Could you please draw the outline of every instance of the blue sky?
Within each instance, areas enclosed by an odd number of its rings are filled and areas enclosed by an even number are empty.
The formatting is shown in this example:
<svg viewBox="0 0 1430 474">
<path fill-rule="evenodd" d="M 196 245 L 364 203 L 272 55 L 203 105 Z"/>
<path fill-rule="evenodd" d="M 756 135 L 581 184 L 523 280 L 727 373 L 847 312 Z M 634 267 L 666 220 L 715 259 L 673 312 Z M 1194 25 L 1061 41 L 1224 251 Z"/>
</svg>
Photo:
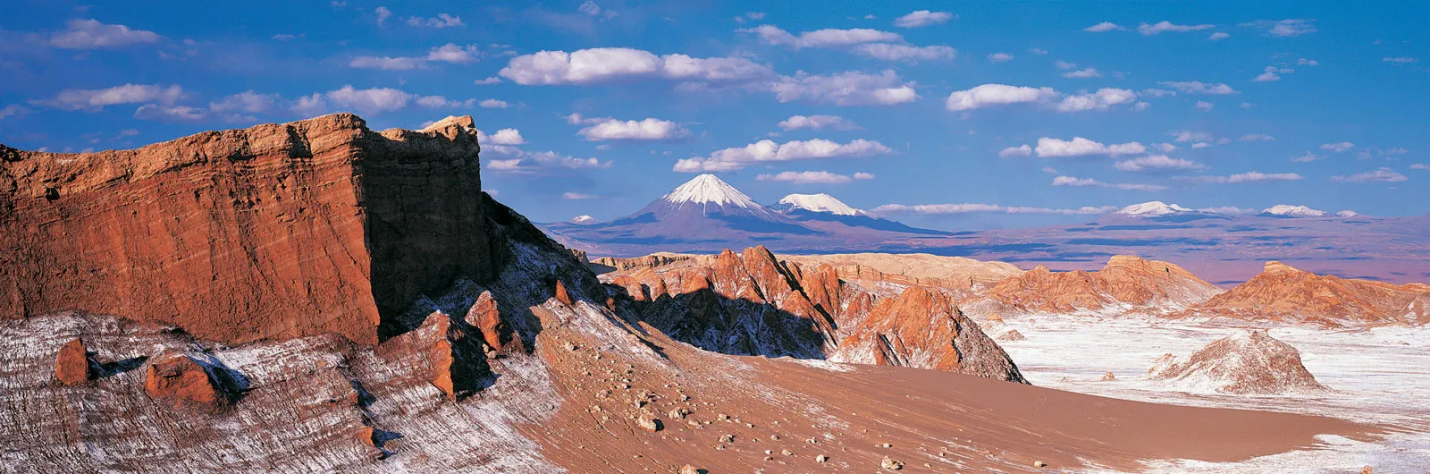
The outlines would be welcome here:
<svg viewBox="0 0 1430 474">
<path fill-rule="evenodd" d="M 471 114 L 487 136 L 483 186 L 536 221 L 560 221 L 583 213 L 608 220 L 631 212 L 700 172 L 715 172 L 762 203 L 772 203 L 785 194 L 824 192 L 894 218 L 940 228 L 1001 227 L 1082 220 L 1113 207 L 1154 200 L 1239 213 L 1283 203 L 1377 215 L 1418 215 L 1430 211 L 1430 86 L 1426 3 L 1266 2 L 969 3 L 837 2 L 810 8 L 801 3 L 451 2 L 151 2 L 119 5 L 6 0 L 0 11 L 0 144 L 61 152 L 135 147 L 214 128 L 235 128 L 338 111 L 359 112 L 373 128 L 415 127 L 448 115 Z"/>
</svg>

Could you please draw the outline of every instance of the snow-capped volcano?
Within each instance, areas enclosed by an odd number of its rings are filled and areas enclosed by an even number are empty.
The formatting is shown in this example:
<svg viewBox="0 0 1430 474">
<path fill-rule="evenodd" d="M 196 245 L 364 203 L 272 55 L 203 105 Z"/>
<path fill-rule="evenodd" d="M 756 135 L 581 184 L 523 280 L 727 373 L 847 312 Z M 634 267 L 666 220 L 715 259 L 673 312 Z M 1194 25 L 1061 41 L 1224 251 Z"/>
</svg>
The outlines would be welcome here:
<svg viewBox="0 0 1430 474">
<path fill-rule="evenodd" d="M 742 192 L 712 174 L 702 174 L 683 184 L 650 205 L 647 209 L 664 207 L 667 212 L 696 209 L 705 214 L 750 214 L 761 217 L 776 217 L 775 213 L 758 203 Z"/>
<path fill-rule="evenodd" d="M 1168 204 L 1161 201 L 1153 201 L 1127 206 L 1116 212 L 1117 214 L 1135 216 L 1161 216 L 1180 213 L 1193 212 L 1197 212 L 1192 209 L 1187 208 L 1174 204 Z"/>
<path fill-rule="evenodd" d="M 589 215 L 581 215 L 571 219 L 569 222 L 576 224 L 594 224 L 600 221 Z"/>
<path fill-rule="evenodd" d="M 865 215 L 864 211 L 851 207 L 830 195 L 823 193 L 817 194 L 790 194 L 779 200 L 773 208 L 778 211 L 785 212 L 797 209 L 812 212 L 819 212 L 845 216 Z"/>
<path fill-rule="evenodd" d="M 1276 205 L 1261 211 L 1261 215 L 1267 215 L 1285 217 L 1322 217 L 1328 214 L 1324 211 L 1311 208 L 1306 206 L 1288 205 Z"/>
</svg>

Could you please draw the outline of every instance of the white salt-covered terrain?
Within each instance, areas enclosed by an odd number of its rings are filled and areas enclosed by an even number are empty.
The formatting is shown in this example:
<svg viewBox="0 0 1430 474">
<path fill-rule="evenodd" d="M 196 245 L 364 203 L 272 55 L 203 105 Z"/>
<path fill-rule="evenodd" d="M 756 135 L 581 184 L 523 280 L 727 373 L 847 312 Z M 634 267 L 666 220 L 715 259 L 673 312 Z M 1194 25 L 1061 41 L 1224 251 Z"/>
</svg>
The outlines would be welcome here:
<svg viewBox="0 0 1430 474">
<path fill-rule="evenodd" d="M 1124 399 L 1186 405 L 1315 414 L 1394 427 L 1383 439 L 1370 443 L 1323 435 L 1316 449 L 1255 458 L 1240 463 L 1206 463 L 1190 461 L 1163 461 L 1148 466 L 1149 472 L 1354 472 L 1371 465 L 1376 473 L 1423 472 L 1430 464 L 1430 327 L 1381 327 L 1365 329 L 1330 330 L 1295 326 L 1263 326 L 1271 336 L 1296 348 L 1306 369 L 1329 390 L 1278 395 L 1224 394 L 1214 389 L 1148 377 L 1148 372 L 1165 353 L 1184 358 L 1214 341 L 1244 331 L 1244 327 L 1192 321 L 1177 321 L 1135 316 L 1110 317 L 1091 315 L 1037 315 L 1010 319 L 998 325 L 1001 331 L 1017 331 L 1025 339 L 999 339 L 1030 382 L 1043 387 Z M 1102 380 L 1111 371 L 1116 380 Z"/>
</svg>

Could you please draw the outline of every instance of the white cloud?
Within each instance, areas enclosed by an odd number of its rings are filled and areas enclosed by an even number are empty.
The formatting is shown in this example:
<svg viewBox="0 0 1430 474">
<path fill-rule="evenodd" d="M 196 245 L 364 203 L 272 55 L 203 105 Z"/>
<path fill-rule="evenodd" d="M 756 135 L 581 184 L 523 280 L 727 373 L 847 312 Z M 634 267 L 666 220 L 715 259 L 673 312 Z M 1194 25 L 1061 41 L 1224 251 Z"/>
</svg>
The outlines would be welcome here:
<svg viewBox="0 0 1430 474">
<path fill-rule="evenodd" d="M 1319 147 L 1322 150 L 1337 153 L 1342 153 L 1354 148 L 1354 144 L 1350 142 L 1341 142 L 1337 143 L 1330 143 L 1324 144 Z"/>
<path fill-rule="evenodd" d="M 859 180 L 870 180 L 875 179 L 875 175 L 871 173 L 863 172 L 857 172 L 853 174 L 854 179 Z"/>
<path fill-rule="evenodd" d="M 1048 53 L 1049 52 L 1040 48 L 1032 48 L 1028 50 L 1031 54 L 1042 56 L 1043 55 L 1047 55 Z"/>
<path fill-rule="evenodd" d="M 735 84 L 770 80 L 775 76 L 769 68 L 738 57 L 698 58 L 677 54 L 658 56 L 646 51 L 627 48 L 591 48 L 568 53 L 564 51 L 543 51 L 533 54 L 513 57 L 499 75 L 521 85 L 579 85 L 624 82 L 657 79 L 676 81 L 722 84 Z"/>
<path fill-rule="evenodd" d="M 17 117 L 28 113 L 28 109 L 16 104 L 10 104 L 0 109 L 0 121 L 8 117 Z"/>
<path fill-rule="evenodd" d="M 1317 61 L 1304 58 L 1297 59 L 1297 65 L 1308 66 L 1318 66 L 1319 64 Z"/>
<path fill-rule="evenodd" d="M 311 115 L 321 113 L 335 107 L 339 109 L 356 111 L 362 114 L 372 114 L 403 109 L 411 102 L 421 101 L 421 105 L 430 107 L 452 105 L 439 96 L 419 97 L 397 89 L 383 88 L 357 89 L 350 85 L 324 93 L 316 93 L 299 99 L 291 109 L 302 115 Z"/>
<path fill-rule="evenodd" d="M 1084 31 L 1091 32 L 1105 32 L 1109 31 L 1123 29 L 1120 26 L 1110 22 L 1102 22 L 1095 25 L 1090 26 L 1084 29 Z"/>
<path fill-rule="evenodd" d="M 901 214 L 947 214 L 980 213 L 1035 214 L 1090 215 L 1103 214 L 1114 211 L 1116 207 L 1110 206 L 1094 207 L 1088 206 L 1072 209 L 1061 209 L 1019 206 L 1006 206 L 993 204 L 975 203 L 964 203 L 960 204 L 931 204 L 917 205 L 887 204 L 876 207 L 872 212 L 878 213 Z"/>
<path fill-rule="evenodd" d="M 857 130 L 862 128 L 854 122 L 839 116 L 827 115 L 816 115 L 810 116 L 796 115 L 778 123 L 777 126 L 787 131 L 805 128 L 817 130 L 829 129 L 846 131 L 851 130 Z"/>
<path fill-rule="evenodd" d="M 144 120 L 153 120 L 169 122 L 184 122 L 201 120 L 207 116 L 207 112 L 205 109 L 178 105 L 174 106 L 153 104 L 145 104 L 138 108 L 133 117 Z"/>
<path fill-rule="evenodd" d="M 1298 163 L 1306 163 L 1315 161 L 1325 158 L 1322 156 L 1316 155 L 1308 151 L 1303 155 L 1299 157 L 1294 158 L 1290 161 Z"/>
<path fill-rule="evenodd" d="M 425 57 L 418 57 L 358 56 L 349 61 L 349 67 L 367 69 L 396 70 L 411 70 L 426 67 L 428 62 L 444 62 L 462 64 L 479 61 L 481 53 L 475 45 L 461 46 L 449 43 L 444 45 L 432 48 Z"/>
<path fill-rule="evenodd" d="M 1184 93 L 1195 94 L 1204 94 L 1219 95 L 1234 94 L 1238 92 L 1224 83 L 1205 83 L 1198 81 L 1183 81 L 1181 82 L 1169 81 L 1167 82 L 1159 82 L 1161 85 L 1172 88 Z"/>
<path fill-rule="evenodd" d="M 674 122 L 650 118 L 638 121 L 634 120 L 628 120 L 624 121 L 612 118 L 599 118 L 595 119 L 581 119 L 580 123 L 591 124 L 577 132 L 589 141 L 669 141 L 688 136 L 690 132 Z M 580 117 L 574 113 L 572 117 Z"/>
<path fill-rule="evenodd" d="M 601 12 L 601 7 L 593 1 L 587 0 L 587 1 L 578 6 L 578 11 L 589 16 L 598 16 Z"/>
<path fill-rule="evenodd" d="M 1108 145 L 1081 137 L 1075 137 L 1069 141 L 1047 137 L 1041 137 L 1035 150 L 1037 156 L 1045 158 L 1068 157 L 1103 155 L 1114 156 L 1140 154 L 1147 152 L 1145 146 L 1138 142 Z"/>
<path fill-rule="evenodd" d="M 432 48 L 428 53 L 425 59 L 429 61 L 436 61 L 461 64 L 480 61 L 481 53 L 476 45 L 460 46 L 452 43 L 448 43 L 444 45 Z"/>
<path fill-rule="evenodd" d="M 493 76 L 483 79 L 479 79 L 474 81 L 474 85 L 492 85 L 501 83 L 503 81 L 498 77 Z"/>
<path fill-rule="evenodd" d="M 893 23 L 896 26 L 903 28 L 917 28 L 946 22 L 955 17 L 951 13 L 945 12 L 932 12 L 928 10 L 919 10 L 907 14 L 896 19 Z"/>
<path fill-rule="evenodd" d="M 1240 24 L 1239 26 L 1256 28 L 1264 30 L 1266 35 L 1278 37 L 1286 37 L 1297 36 L 1316 32 L 1317 31 L 1313 23 L 1314 20 L 1299 19 L 1285 19 L 1277 21 L 1263 20 Z"/>
<path fill-rule="evenodd" d="M 129 29 L 126 25 L 110 24 L 105 24 L 93 19 L 72 19 L 67 22 L 67 30 L 53 33 L 48 42 L 51 46 L 64 49 L 89 49 L 116 48 L 140 44 L 150 44 L 159 42 L 162 37 L 151 31 Z"/>
<path fill-rule="evenodd" d="M 831 75 L 808 75 L 800 74 L 793 77 L 785 77 L 769 87 L 776 93 L 777 100 L 784 102 L 803 100 L 832 103 L 840 106 L 857 105 L 893 105 L 917 100 L 919 96 L 910 85 L 903 83 L 892 70 L 885 70 L 879 76 L 853 71 Z"/>
<path fill-rule="evenodd" d="M 1058 69 L 1065 70 L 1076 68 L 1077 64 L 1061 60 L 1057 60 L 1053 63 Z"/>
<path fill-rule="evenodd" d="M 1193 182 L 1216 183 L 1220 184 L 1229 183 L 1250 183 L 1274 181 L 1287 181 L 1302 180 L 1303 177 L 1295 173 L 1263 173 L 1255 171 L 1245 173 L 1235 174 L 1228 176 L 1207 176 L 1185 177 L 1174 178 Z"/>
<path fill-rule="evenodd" d="M 1179 148 L 1173 144 L 1167 143 L 1160 143 L 1158 144 L 1154 144 L 1153 148 L 1163 153 L 1169 153 L 1177 150 Z"/>
<path fill-rule="evenodd" d="M 1159 34 L 1165 32 L 1187 32 L 1204 30 L 1212 28 L 1216 25 L 1205 24 L 1195 25 L 1182 25 L 1174 24 L 1168 21 L 1162 21 L 1154 24 L 1143 23 L 1139 25 L 1138 32 L 1145 36 L 1150 36 Z"/>
<path fill-rule="evenodd" d="M 796 184 L 844 184 L 854 181 L 849 176 L 832 173 L 825 171 L 804 171 L 800 172 L 787 171 L 776 174 L 759 174 L 756 179 L 760 181 L 777 181 L 790 182 Z"/>
<path fill-rule="evenodd" d="M 453 16 L 446 13 L 440 13 L 435 17 L 428 18 L 416 17 L 409 17 L 406 21 L 408 25 L 417 27 L 444 28 L 466 26 L 459 16 Z"/>
<path fill-rule="evenodd" d="M 1081 179 L 1069 176 L 1056 176 L 1052 182 L 1052 186 L 1071 186 L 1075 187 L 1096 186 L 1103 184 L 1093 179 Z"/>
<path fill-rule="evenodd" d="M 1032 153 L 1032 148 L 1028 145 L 1024 144 L 1019 146 L 1005 148 L 998 153 L 998 157 L 1003 157 L 1030 156 Z"/>
<path fill-rule="evenodd" d="M 420 68 L 425 64 L 425 60 L 421 58 L 407 57 L 386 57 L 360 56 L 352 59 L 349 63 L 349 67 L 367 69 L 396 70 L 410 70 Z"/>
<path fill-rule="evenodd" d="M 384 22 L 388 19 L 393 15 L 391 11 L 384 6 L 379 6 L 374 10 L 376 17 L 377 23 L 379 26 L 383 26 Z"/>
<path fill-rule="evenodd" d="M 738 30 L 739 32 L 756 34 L 763 42 L 771 45 L 788 46 L 796 49 L 813 47 L 832 48 L 839 48 L 871 43 L 898 43 L 903 41 L 902 37 L 895 33 L 863 28 L 847 29 L 825 29 L 803 32 L 798 37 L 773 25 L 762 25 L 758 27 Z"/>
<path fill-rule="evenodd" d="M 877 59 L 895 61 L 905 61 L 951 59 L 957 56 L 957 51 L 951 47 L 940 45 L 926 46 L 922 47 L 902 44 L 878 43 L 858 45 L 853 51 Z"/>
<path fill-rule="evenodd" d="M 749 21 L 759 21 L 765 19 L 766 13 L 764 12 L 748 12 L 744 14 L 736 17 L 733 19 L 738 23 L 743 24 Z"/>
<path fill-rule="evenodd" d="M 790 141 L 783 144 L 778 144 L 770 140 L 764 140 L 739 148 L 728 148 L 717 151 L 706 157 L 698 157 L 679 160 L 672 169 L 679 172 L 726 171 L 738 170 L 754 164 L 819 159 L 847 158 L 891 154 L 893 150 L 876 141 L 858 139 L 845 144 L 840 144 L 827 140 L 816 139 L 807 141 Z"/>
<path fill-rule="evenodd" d="M 1411 57 L 1385 57 L 1382 62 L 1401 63 L 1413 63 L 1418 62 L 1418 59 Z"/>
<path fill-rule="evenodd" d="M 1184 130 L 1172 132 L 1170 135 L 1174 137 L 1174 141 L 1180 143 L 1192 141 L 1208 142 L 1215 139 L 1213 135 L 1207 132 L 1197 132 Z"/>
<path fill-rule="evenodd" d="M 946 108 L 951 111 L 958 111 L 976 109 L 996 105 L 1050 101 L 1058 96 L 1057 92 L 1050 88 L 1019 87 L 999 84 L 985 84 L 970 89 L 951 93 L 946 102 Z"/>
<path fill-rule="evenodd" d="M 562 194 L 561 198 L 565 200 L 587 200 L 596 199 L 597 196 L 569 191 Z"/>
<path fill-rule="evenodd" d="M 1382 167 L 1375 170 L 1355 174 L 1348 176 L 1336 176 L 1331 179 L 1337 181 L 1342 181 L 1356 183 L 1396 182 L 1408 181 L 1407 177 L 1387 167 Z"/>
<path fill-rule="evenodd" d="M 468 99 L 464 101 L 452 100 L 448 100 L 442 96 L 411 96 L 416 104 L 422 107 L 431 108 L 440 108 L 447 107 L 451 108 L 464 107 L 471 107 L 478 102 L 474 99 Z"/>
<path fill-rule="evenodd" d="M 1229 33 L 1221 32 L 1216 32 L 1211 34 L 1208 39 L 1212 41 L 1219 41 L 1230 37 Z"/>
<path fill-rule="evenodd" d="M 1278 73 L 1282 69 L 1275 66 L 1267 66 L 1264 70 L 1264 72 L 1253 79 L 1254 82 L 1263 82 L 1278 81 L 1281 79 Z"/>
<path fill-rule="evenodd" d="M 1200 149 L 1207 148 L 1212 146 L 1213 145 L 1207 142 L 1199 142 L 1194 144 L 1190 147 L 1193 149 Z"/>
<path fill-rule="evenodd" d="M 601 161 L 595 158 L 578 158 L 549 151 L 545 152 L 528 152 L 513 146 L 495 145 L 483 147 L 483 157 L 489 159 L 487 169 L 514 174 L 540 174 L 567 173 L 573 170 L 603 169 L 611 167 L 612 161 Z"/>
<path fill-rule="evenodd" d="M 1199 110 L 1204 111 L 1210 111 L 1214 108 L 1214 104 L 1204 101 L 1199 101 L 1195 103 L 1194 107 Z"/>
<path fill-rule="evenodd" d="M 1081 79 L 1102 77 L 1102 75 L 1094 68 L 1089 67 L 1081 70 L 1067 72 L 1063 74 L 1064 77 Z"/>
<path fill-rule="evenodd" d="M 505 109 L 510 105 L 507 102 L 495 99 L 485 99 L 478 103 L 479 106 L 483 108 L 496 108 Z"/>
<path fill-rule="evenodd" d="M 257 121 L 256 117 L 242 114 L 263 114 L 270 113 L 276 110 L 280 97 L 275 94 L 261 94 L 250 90 L 237 94 L 227 96 L 217 101 L 210 102 L 209 110 L 215 113 L 222 114 L 230 121 Z"/>
<path fill-rule="evenodd" d="M 479 144 L 485 145 L 489 144 L 510 146 L 527 144 L 527 142 L 521 135 L 518 129 L 507 128 L 498 130 L 495 134 L 489 135 L 480 130 L 477 131 Z"/>
<path fill-rule="evenodd" d="M 1073 112 L 1094 110 L 1099 111 L 1104 111 L 1115 105 L 1128 104 L 1135 102 L 1137 96 L 1135 92 L 1125 89 L 1103 88 L 1094 93 L 1090 93 L 1066 96 L 1057 106 L 1057 110 L 1063 112 Z"/>
<path fill-rule="evenodd" d="M 1206 169 L 1204 165 L 1189 160 L 1169 158 L 1165 155 L 1149 155 L 1115 163 L 1114 167 L 1119 170 L 1132 172 L 1145 171 L 1181 171 Z"/>
<path fill-rule="evenodd" d="M 126 84 L 105 89 L 72 89 L 61 91 L 55 98 L 37 103 L 55 108 L 66 110 L 85 110 L 96 111 L 109 105 L 156 103 L 171 105 L 185 95 L 183 89 L 177 85 L 170 86 Z"/>
<path fill-rule="evenodd" d="M 1002 62 L 1011 61 L 1014 57 L 1010 54 L 1002 52 L 998 52 L 987 55 L 989 61 L 997 63 L 998 62 Z"/>
<path fill-rule="evenodd" d="M 1177 92 L 1163 89 L 1151 88 L 1141 90 L 1142 94 L 1149 97 L 1159 98 L 1167 96 L 1176 96 Z"/>
<path fill-rule="evenodd" d="M 1240 137 L 1237 141 L 1246 142 L 1269 141 L 1275 141 L 1274 137 L 1266 134 L 1247 134 Z"/>
<path fill-rule="evenodd" d="M 1419 163 L 1415 164 L 1411 164 L 1410 169 L 1425 170 L 1430 171 L 1430 165 Z"/>
</svg>

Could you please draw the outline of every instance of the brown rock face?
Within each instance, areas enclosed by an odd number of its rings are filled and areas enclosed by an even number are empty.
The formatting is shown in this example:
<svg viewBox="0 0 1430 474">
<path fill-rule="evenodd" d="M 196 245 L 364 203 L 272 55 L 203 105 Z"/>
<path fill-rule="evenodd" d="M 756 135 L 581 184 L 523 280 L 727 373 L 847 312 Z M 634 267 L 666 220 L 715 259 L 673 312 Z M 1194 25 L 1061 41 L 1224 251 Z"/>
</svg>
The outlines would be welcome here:
<svg viewBox="0 0 1430 474">
<path fill-rule="evenodd" d="M 512 340 L 512 331 L 502 318 L 497 304 L 490 291 L 483 291 L 465 317 L 465 322 L 480 332 L 481 337 L 487 346 L 497 350 L 501 350 L 507 347 Z"/>
<path fill-rule="evenodd" d="M 157 357 L 150 363 L 146 372 L 145 391 L 152 399 L 169 401 L 174 407 L 191 406 L 209 411 L 218 411 L 231 405 L 236 399 L 235 384 L 226 373 L 217 373 L 224 369 L 208 367 L 187 355 L 170 352 Z"/>
<path fill-rule="evenodd" d="M 1146 260 L 1130 256 L 1113 256 L 1104 268 L 1095 272 L 1078 271 L 1052 272 L 1042 265 L 1025 273 L 1002 281 L 989 290 L 988 297 L 1015 311 L 1064 313 L 1082 310 L 1098 310 L 1107 306 L 1126 304 L 1158 312 L 1185 307 L 1205 301 L 1218 293 L 1219 289 L 1178 266 L 1166 262 Z"/>
<path fill-rule="evenodd" d="M 1419 284 L 1396 285 L 1373 281 L 1341 278 L 1307 272 L 1274 261 L 1266 263 L 1263 272 L 1250 280 L 1191 309 L 1183 314 L 1202 316 L 1226 316 L 1263 321 L 1278 321 L 1339 326 L 1357 324 L 1424 324 L 1430 321 L 1430 286 Z"/>
<path fill-rule="evenodd" d="M 574 302 L 571 297 L 563 282 L 558 279 L 555 284 L 554 293 L 554 297 L 561 303 L 569 306 L 573 304 Z"/>
<path fill-rule="evenodd" d="M 419 293 L 444 289 L 461 275 L 481 282 L 495 274 L 483 218 L 476 133 L 469 117 L 447 119 L 421 131 L 369 131 L 362 119 L 347 113 L 294 122 L 199 134 L 138 149 L 79 154 L 28 152 L 0 146 L 0 317 L 15 318 L 65 310 L 84 310 L 176 325 L 201 338 L 233 344 L 268 338 L 289 338 L 335 331 L 360 344 L 376 344 L 383 317 L 406 309 Z"/>
<path fill-rule="evenodd" d="M 93 365 L 88 356 L 86 347 L 81 339 L 77 338 L 62 346 L 57 357 L 55 371 L 55 377 L 63 385 L 79 385 L 93 379 L 96 375 Z"/>
<path fill-rule="evenodd" d="M 864 361 L 871 356 L 874 364 L 915 367 L 956 372 L 1016 382 L 1024 381 L 1014 363 L 1000 347 L 957 309 L 947 296 L 922 287 L 910 286 L 896 297 L 879 300 L 858 326 L 850 330 L 850 335 L 841 341 L 836 355 L 851 361 Z"/>
<path fill-rule="evenodd" d="M 1193 389 L 1210 389 L 1220 392 L 1238 394 L 1281 394 L 1300 391 L 1326 390 L 1303 365 L 1298 350 L 1290 345 L 1271 337 L 1265 330 L 1241 330 L 1230 336 L 1213 342 L 1184 358 L 1178 359 L 1165 354 L 1149 372 L 1149 379 L 1175 381 Z"/>
<path fill-rule="evenodd" d="M 459 400 L 481 390 L 492 374 L 484 353 L 480 336 L 474 328 L 456 323 L 447 315 L 440 313 L 431 313 L 419 328 L 395 337 L 378 346 L 378 354 L 388 360 L 406 363 L 419 368 L 412 376 L 423 377 L 451 400 Z"/>
</svg>

